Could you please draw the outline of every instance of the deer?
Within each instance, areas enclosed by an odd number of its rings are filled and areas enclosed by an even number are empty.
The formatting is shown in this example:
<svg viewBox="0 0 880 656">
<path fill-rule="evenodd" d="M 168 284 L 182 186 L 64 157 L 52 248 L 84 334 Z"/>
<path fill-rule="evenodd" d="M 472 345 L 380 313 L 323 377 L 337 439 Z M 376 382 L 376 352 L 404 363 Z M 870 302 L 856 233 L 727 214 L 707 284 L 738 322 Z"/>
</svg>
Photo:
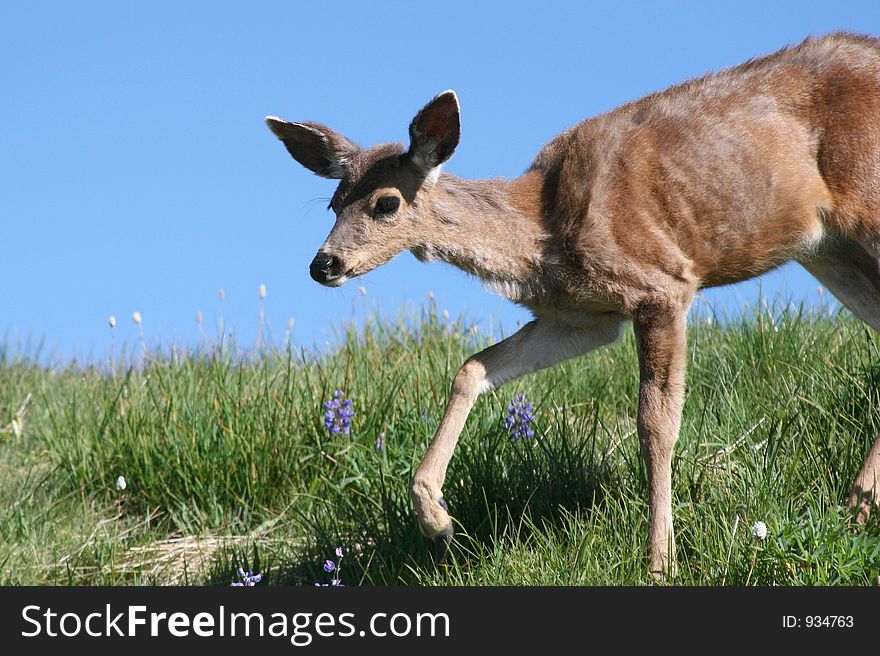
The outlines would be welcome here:
<svg viewBox="0 0 880 656">
<path fill-rule="evenodd" d="M 339 181 L 330 203 L 337 220 L 309 266 L 311 279 L 333 288 L 375 269 L 408 249 L 421 262 L 443 260 L 482 280 L 487 287 L 529 310 L 534 318 L 515 333 L 467 359 L 454 376 L 447 405 L 432 442 L 412 478 L 409 491 L 421 533 L 438 544 L 442 559 L 455 532 L 443 491 L 447 469 L 469 413 L 479 397 L 515 379 L 617 341 L 628 322 L 633 325 L 639 369 L 637 433 L 648 486 L 648 570 L 660 580 L 676 573 L 672 502 L 672 462 L 680 429 L 685 391 L 688 313 L 697 291 L 753 278 L 792 260 L 800 264 L 868 326 L 880 332 L 880 38 L 838 32 L 806 39 L 802 43 L 668 88 L 576 124 L 546 143 L 523 174 L 514 179 L 461 179 L 443 169 L 461 141 L 460 103 L 454 90 L 442 91 L 419 111 L 409 124 L 409 145 L 391 143 L 365 148 L 318 122 L 289 122 L 271 115 L 264 120 L 295 160 L 319 176 Z M 857 522 L 863 523 L 880 503 L 880 440 L 875 439 L 847 500 Z"/>
</svg>

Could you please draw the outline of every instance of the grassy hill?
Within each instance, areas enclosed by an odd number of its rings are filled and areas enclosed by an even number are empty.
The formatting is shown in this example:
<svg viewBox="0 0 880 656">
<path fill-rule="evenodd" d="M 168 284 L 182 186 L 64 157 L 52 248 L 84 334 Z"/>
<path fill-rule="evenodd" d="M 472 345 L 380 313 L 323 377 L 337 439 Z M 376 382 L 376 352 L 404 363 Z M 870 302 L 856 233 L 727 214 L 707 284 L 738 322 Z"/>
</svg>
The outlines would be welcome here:
<svg viewBox="0 0 880 656">
<path fill-rule="evenodd" d="M 431 546 L 419 535 L 408 497 L 408 482 L 439 422 L 452 377 L 463 360 L 486 340 L 461 323 L 444 320 L 431 305 L 410 321 L 371 320 L 362 331 L 347 330 L 338 351 L 320 358 L 286 348 L 245 355 L 211 344 L 195 352 L 150 353 L 140 366 L 46 368 L 7 348 L 0 358 L 0 584 L 231 583 L 238 565 L 264 574 L 264 584 L 311 584 L 330 580 L 320 566 L 340 545 L 345 551 L 341 576 L 344 585 L 649 584 L 646 560 L 646 483 L 635 433 L 637 367 L 631 330 L 614 346 L 509 385 L 477 401 L 443 489 L 460 533 L 447 565 L 434 566 Z M 690 331 L 688 393 L 674 469 L 674 512 L 678 533 L 680 571 L 675 583 L 719 585 L 874 584 L 880 574 L 880 521 L 854 528 L 844 507 L 848 488 L 880 426 L 880 339 L 848 315 L 805 315 L 762 308 L 725 323 L 695 322 Z M 501 425 L 512 397 L 522 391 L 535 406 L 536 438 L 513 441 Z M 327 431 L 322 404 L 339 388 L 352 400 L 355 414 L 349 435 Z M 751 536 L 753 522 L 765 521 L 770 533 L 763 542 Z"/>
</svg>

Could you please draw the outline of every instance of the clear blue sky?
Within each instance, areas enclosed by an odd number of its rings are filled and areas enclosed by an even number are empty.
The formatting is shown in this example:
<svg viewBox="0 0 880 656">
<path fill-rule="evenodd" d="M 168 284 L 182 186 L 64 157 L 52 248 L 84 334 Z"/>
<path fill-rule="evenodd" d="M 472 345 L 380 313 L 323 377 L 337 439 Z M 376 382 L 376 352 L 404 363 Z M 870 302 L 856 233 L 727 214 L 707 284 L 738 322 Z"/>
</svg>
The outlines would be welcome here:
<svg viewBox="0 0 880 656">
<path fill-rule="evenodd" d="M 501 320 L 508 333 L 527 313 L 484 291 L 479 283 L 445 264 L 423 265 L 407 254 L 336 291 L 312 283 L 306 267 L 333 223 L 325 204 L 335 185 L 298 167 L 262 124 L 265 114 L 326 123 L 363 145 L 406 139 L 408 122 L 418 108 L 440 90 L 455 88 L 462 104 L 462 142 L 447 170 L 466 177 L 517 176 L 547 139 L 580 120 L 669 85 L 834 29 L 880 34 L 880 2 L 605 2 L 246 2 L 27 2 L 0 3 L 0 236 L 0 338 L 44 340 L 60 357 L 104 357 L 111 344 L 107 316 L 118 316 L 117 343 L 138 339 L 130 313 L 140 311 L 147 340 L 193 344 L 200 338 L 194 314 L 203 311 L 209 334 L 219 311 L 218 289 L 227 292 L 223 312 L 245 346 L 255 343 L 259 283 L 267 285 L 266 316 L 276 336 L 283 336 L 289 317 L 295 318 L 294 341 L 309 346 L 323 344 L 337 324 L 366 303 L 392 315 L 405 303 L 417 306 L 433 290 L 439 307 L 484 323 Z M 797 299 L 815 300 L 816 282 L 795 266 L 764 278 L 765 296 L 782 291 Z M 703 294 L 707 302 L 732 307 L 756 297 L 756 283 Z"/>
</svg>

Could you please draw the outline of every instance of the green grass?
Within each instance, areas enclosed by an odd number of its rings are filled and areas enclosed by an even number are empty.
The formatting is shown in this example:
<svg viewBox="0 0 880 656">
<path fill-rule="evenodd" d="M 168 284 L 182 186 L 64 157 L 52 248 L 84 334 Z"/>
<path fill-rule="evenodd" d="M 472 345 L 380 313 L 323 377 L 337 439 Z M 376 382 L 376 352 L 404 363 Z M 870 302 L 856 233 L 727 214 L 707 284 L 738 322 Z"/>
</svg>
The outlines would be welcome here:
<svg viewBox="0 0 880 656">
<path fill-rule="evenodd" d="M 433 305 L 410 321 L 371 320 L 362 331 L 345 330 L 338 351 L 320 358 L 281 348 L 251 358 L 213 345 L 185 355 L 153 353 L 137 368 L 44 367 L 10 349 L 0 350 L 0 584 L 229 584 L 237 564 L 264 572 L 267 584 L 309 584 L 329 578 L 319 567 L 339 544 L 346 550 L 341 578 L 348 585 L 485 585 L 646 584 L 646 482 L 635 433 L 637 367 L 631 330 L 614 346 L 509 385 L 479 400 L 466 426 L 443 491 L 460 530 L 447 565 L 434 566 L 431 546 L 417 532 L 407 486 L 442 414 L 452 376 L 464 359 L 485 341 L 461 322 L 442 321 Z M 877 336 L 849 316 L 807 315 L 761 309 L 722 324 L 695 321 L 690 332 L 688 389 L 681 436 L 674 463 L 674 508 L 680 563 L 677 585 L 873 585 L 880 573 L 880 524 L 875 517 L 864 527 L 852 526 L 844 505 L 851 482 L 880 426 L 880 361 Z M 523 390 L 536 407 L 537 440 L 512 442 L 500 427 L 506 406 L 515 392 Z M 322 403 L 339 387 L 355 400 L 356 415 L 350 436 L 329 436 L 322 423 Z M 751 524 L 765 521 L 771 533 L 763 543 L 751 537 Z M 114 486 L 120 474 L 128 481 L 124 492 Z M 375 448 L 378 435 L 384 434 L 384 450 Z"/>
</svg>

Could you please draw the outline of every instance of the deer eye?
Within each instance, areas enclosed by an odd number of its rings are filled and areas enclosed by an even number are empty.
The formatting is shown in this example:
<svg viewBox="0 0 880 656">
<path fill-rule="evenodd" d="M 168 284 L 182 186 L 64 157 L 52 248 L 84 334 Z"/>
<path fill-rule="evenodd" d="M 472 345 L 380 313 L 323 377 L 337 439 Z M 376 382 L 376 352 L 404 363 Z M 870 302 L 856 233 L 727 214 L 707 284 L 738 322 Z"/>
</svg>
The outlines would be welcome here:
<svg viewBox="0 0 880 656">
<path fill-rule="evenodd" d="M 396 196 L 386 196 L 379 199 L 376 204 L 376 214 L 388 214 L 398 210 L 400 203 L 400 198 Z"/>
</svg>

